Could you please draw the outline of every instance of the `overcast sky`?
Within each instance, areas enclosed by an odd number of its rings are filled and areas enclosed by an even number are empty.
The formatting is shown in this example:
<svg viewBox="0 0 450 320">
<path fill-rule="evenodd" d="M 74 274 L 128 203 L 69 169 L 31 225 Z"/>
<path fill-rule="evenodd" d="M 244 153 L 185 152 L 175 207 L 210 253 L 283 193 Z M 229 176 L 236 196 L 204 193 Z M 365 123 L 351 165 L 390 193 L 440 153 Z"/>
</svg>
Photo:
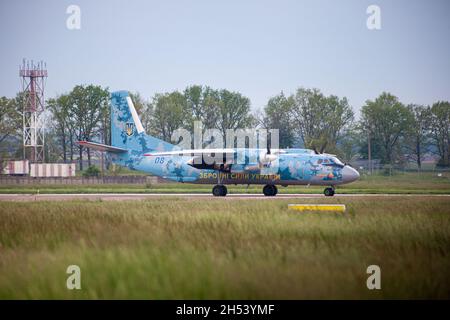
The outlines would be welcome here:
<svg viewBox="0 0 450 320">
<path fill-rule="evenodd" d="M 299 86 L 319 88 L 327 94 L 346 96 L 355 110 L 359 109 L 367 99 L 373 99 L 383 91 L 388 91 L 398 96 L 404 103 L 430 104 L 438 100 L 450 100 L 450 1 L 363 0 L 345 1 L 243 1 L 186 0 L 182 1 L 100 1 L 0 0 L 0 96 L 13 97 L 21 88 L 17 69 L 23 58 L 46 61 L 49 74 L 45 96 L 51 97 L 68 91 L 78 84 L 98 84 L 114 90 L 124 89 L 139 92 L 148 99 L 155 93 L 182 90 L 189 85 L 198 84 L 238 91 L 251 99 L 253 109 L 262 108 L 266 103 L 268 98 L 280 92 L 291 93 Z M 81 8 L 81 30 L 70 30 L 66 27 L 67 7 L 73 3 Z M 381 30 L 369 30 L 366 25 L 368 5 L 377 4 L 381 10 Z"/>
</svg>

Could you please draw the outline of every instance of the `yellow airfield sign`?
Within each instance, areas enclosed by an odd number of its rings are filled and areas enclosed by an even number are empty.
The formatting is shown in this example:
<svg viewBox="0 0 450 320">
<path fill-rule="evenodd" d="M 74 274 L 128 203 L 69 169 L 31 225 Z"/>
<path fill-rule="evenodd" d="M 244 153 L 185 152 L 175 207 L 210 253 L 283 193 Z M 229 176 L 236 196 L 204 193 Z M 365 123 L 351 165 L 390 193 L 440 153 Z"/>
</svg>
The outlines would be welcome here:
<svg viewBox="0 0 450 320">
<path fill-rule="evenodd" d="M 289 204 L 287 208 L 291 210 L 304 211 L 330 211 L 345 212 L 346 208 L 345 205 L 341 204 Z"/>
</svg>

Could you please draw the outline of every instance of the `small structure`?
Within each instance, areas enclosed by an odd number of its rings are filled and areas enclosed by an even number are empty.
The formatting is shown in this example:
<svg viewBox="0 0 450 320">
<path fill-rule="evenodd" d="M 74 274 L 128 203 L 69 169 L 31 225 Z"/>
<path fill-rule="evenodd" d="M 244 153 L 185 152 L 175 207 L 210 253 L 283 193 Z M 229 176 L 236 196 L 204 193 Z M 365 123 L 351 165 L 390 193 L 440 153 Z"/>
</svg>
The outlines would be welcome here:
<svg viewBox="0 0 450 320">
<path fill-rule="evenodd" d="M 18 161 L 6 161 L 2 163 L 2 168 L 1 173 L 7 175 L 28 175 L 29 173 L 29 161 L 27 160 L 22 160 Z"/>
<path fill-rule="evenodd" d="M 76 177 L 76 164 L 72 163 L 64 164 L 66 163 L 31 163 L 27 160 L 21 160 L 19 161 L 6 161 L 2 162 L 2 169 L 0 172 L 2 175 L 19 176 L 42 177 Z"/>
<path fill-rule="evenodd" d="M 72 163 L 67 164 L 51 163 L 34 163 L 30 165 L 30 176 L 33 177 L 74 177 L 76 174 L 76 165 Z"/>
</svg>

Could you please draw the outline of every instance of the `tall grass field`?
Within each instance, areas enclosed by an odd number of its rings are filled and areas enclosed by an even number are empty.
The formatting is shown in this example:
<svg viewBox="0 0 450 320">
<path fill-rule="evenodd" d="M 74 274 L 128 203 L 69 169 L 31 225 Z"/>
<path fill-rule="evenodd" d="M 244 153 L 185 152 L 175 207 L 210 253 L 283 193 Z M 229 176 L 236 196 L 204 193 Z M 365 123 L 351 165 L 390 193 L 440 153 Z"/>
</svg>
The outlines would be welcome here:
<svg viewBox="0 0 450 320">
<path fill-rule="evenodd" d="M 409 197 L 372 197 L 368 198 L 358 197 L 287 200 L 241 200 L 219 199 L 202 200 L 170 198 L 135 201 L 0 202 L 0 299 L 247 299 L 407 299 L 450 298 L 450 198 L 425 196 Z M 318 212 L 300 212 L 288 210 L 287 205 L 292 202 L 303 203 L 344 203 L 347 207 L 346 213 Z M 66 286 L 68 265 L 78 265 L 81 271 L 81 290 L 69 290 Z M 368 265 L 378 265 L 381 269 L 381 289 L 369 290 L 366 286 Z"/>
</svg>

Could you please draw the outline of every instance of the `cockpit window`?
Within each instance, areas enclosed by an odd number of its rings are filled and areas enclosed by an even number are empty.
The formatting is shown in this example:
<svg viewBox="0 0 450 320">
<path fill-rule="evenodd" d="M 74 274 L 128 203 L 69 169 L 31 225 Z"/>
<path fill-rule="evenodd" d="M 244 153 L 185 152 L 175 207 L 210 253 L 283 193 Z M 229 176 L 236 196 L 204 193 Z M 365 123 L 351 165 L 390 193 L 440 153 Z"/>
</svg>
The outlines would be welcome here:
<svg viewBox="0 0 450 320">
<path fill-rule="evenodd" d="M 337 157 L 332 157 L 331 160 L 332 162 L 340 166 L 345 166 L 345 164 L 340 161 Z"/>
</svg>

